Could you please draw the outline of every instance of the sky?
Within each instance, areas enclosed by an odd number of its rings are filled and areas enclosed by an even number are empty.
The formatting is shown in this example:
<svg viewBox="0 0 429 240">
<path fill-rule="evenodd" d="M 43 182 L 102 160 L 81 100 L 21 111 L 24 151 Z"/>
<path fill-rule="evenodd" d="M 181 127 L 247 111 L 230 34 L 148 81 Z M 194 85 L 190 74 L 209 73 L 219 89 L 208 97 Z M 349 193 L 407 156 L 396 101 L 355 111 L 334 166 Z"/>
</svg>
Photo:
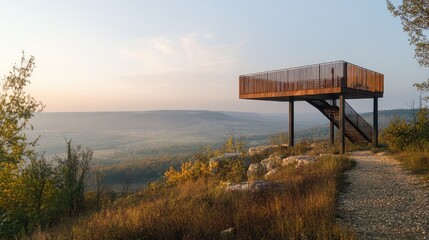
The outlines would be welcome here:
<svg viewBox="0 0 429 240">
<path fill-rule="evenodd" d="M 385 97 L 379 101 L 379 109 L 410 108 L 411 102 L 419 96 L 412 83 L 425 81 L 429 76 L 429 69 L 419 67 L 414 57 L 414 48 L 408 44 L 408 37 L 403 31 L 400 22 L 389 13 L 384 0 L 327 0 L 277 1 L 235 0 L 204 1 L 198 0 L 166 1 L 115 1 L 111 0 L 95 1 L 20 1 L 0 0 L 0 77 L 5 76 L 20 59 L 22 50 L 36 58 L 36 68 L 27 91 L 33 96 L 43 101 L 47 112 L 134 111 L 184 109 L 196 109 L 269 113 L 286 113 L 288 107 L 287 103 L 244 100 L 238 99 L 238 76 L 242 74 L 330 61 L 343 60 L 383 73 L 385 77 Z M 351 100 L 350 104 L 359 112 L 372 111 L 372 100 Z M 312 112 L 317 111 L 305 103 L 298 103 L 295 112 Z"/>
</svg>

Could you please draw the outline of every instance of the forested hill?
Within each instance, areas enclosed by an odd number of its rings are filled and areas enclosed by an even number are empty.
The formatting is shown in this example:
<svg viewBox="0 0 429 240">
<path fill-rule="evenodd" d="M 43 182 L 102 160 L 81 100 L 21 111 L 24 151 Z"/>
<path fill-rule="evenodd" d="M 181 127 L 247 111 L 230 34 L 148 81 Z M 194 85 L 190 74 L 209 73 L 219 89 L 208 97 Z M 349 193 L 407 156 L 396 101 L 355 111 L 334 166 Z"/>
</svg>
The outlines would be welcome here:
<svg viewBox="0 0 429 240">
<path fill-rule="evenodd" d="M 392 110 L 383 110 L 379 111 L 379 126 L 382 128 L 388 125 L 389 122 L 396 117 L 398 117 L 406 119 L 407 121 L 411 121 L 413 118 L 415 112 L 416 114 L 418 110 L 408 109 L 394 109 Z M 362 114 L 363 118 L 372 124 L 372 112 L 370 113 L 366 113 Z"/>
</svg>

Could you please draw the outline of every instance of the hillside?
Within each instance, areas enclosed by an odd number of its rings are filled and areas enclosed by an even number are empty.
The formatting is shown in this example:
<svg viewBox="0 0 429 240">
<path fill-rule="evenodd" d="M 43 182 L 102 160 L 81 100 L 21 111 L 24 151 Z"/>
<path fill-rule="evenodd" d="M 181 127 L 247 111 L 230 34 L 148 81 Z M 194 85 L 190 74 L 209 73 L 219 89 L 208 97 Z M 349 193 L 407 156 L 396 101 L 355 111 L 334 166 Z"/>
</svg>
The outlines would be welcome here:
<svg viewBox="0 0 429 240">
<path fill-rule="evenodd" d="M 128 193 L 113 199 L 106 194 L 102 195 L 101 202 L 102 210 L 96 212 L 94 208 L 68 222 L 59 224 L 52 228 L 44 229 L 32 235 L 31 239 L 353 239 L 353 232 L 337 224 L 335 217 L 335 198 L 343 180 L 340 176 L 353 165 L 350 159 L 342 156 L 328 155 L 319 158 L 307 155 L 305 160 L 297 160 L 291 154 L 309 154 L 309 150 L 323 151 L 320 147 L 312 148 L 309 143 L 303 142 L 292 148 L 270 148 L 261 152 L 243 153 L 218 152 L 214 160 L 207 161 L 208 154 L 193 163 L 184 163 L 178 170 L 170 169 L 165 173 L 165 178 L 136 193 Z M 93 197 L 88 192 L 87 205 L 95 206 Z M 260 171 L 253 172 L 254 166 L 261 166 Z M 271 161 L 270 167 L 262 164 Z M 217 161 L 217 165 L 212 162 Z"/>
</svg>

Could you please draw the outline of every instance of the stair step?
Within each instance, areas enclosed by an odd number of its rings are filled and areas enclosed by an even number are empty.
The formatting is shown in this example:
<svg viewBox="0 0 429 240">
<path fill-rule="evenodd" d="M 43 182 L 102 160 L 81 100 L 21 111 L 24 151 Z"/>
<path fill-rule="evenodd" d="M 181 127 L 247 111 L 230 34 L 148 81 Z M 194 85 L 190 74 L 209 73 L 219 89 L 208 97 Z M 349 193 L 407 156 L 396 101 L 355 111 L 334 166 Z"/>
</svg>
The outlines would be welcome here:
<svg viewBox="0 0 429 240">
<path fill-rule="evenodd" d="M 306 101 L 315 107 L 321 112 L 331 121 L 338 127 L 339 125 L 339 106 L 333 106 L 328 102 L 324 100 L 316 100 L 312 99 Z M 368 140 L 362 133 L 365 132 L 364 128 L 358 129 L 358 126 L 355 127 L 352 123 L 353 120 L 349 119 L 346 115 L 346 120 L 344 124 L 345 126 L 345 134 L 348 139 L 353 142 L 368 142 Z M 351 110 L 355 114 L 353 116 L 361 117 L 351 108 L 351 106 L 346 103 L 346 107 Z M 371 126 L 368 124 L 369 128 Z M 369 135 L 369 140 L 371 137 Z M 371 130 L 372 132 L 372 127 Z"/>
</svg>

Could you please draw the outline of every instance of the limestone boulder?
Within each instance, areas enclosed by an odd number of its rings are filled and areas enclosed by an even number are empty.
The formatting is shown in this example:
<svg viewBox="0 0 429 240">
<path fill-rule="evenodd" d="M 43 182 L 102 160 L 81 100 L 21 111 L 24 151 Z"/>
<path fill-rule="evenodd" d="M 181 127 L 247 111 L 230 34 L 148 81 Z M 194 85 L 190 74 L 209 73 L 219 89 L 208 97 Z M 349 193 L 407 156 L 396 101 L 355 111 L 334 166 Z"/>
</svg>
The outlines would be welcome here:
<svg viewBox="0 0 429 240">
<path fill-rule="evenodd" d="M 261 161 L 261 165 L 265 168 L 266 172 L 268 172 L 275 168 L 282 166 L 282 160 L 281 156 L 280 156 L 276 154 L 272 154 L 267 158 Z"/>
<path fill-rule="evenodd" d="M 265 145 L 261 146 L 258 146 L 250 148 L 249 147 L 248 153 L 249 155 L 266 154 L 278 148 L 279 146 L 277 145 Z M 280 147 L 286 148 L 289 146 L 286 144 L 282 144 Z"/>
<path fill-rule="evenodd" d="M 265 174 L 265 179 L 269 179 L 270 178 L 281 169 L 279 168 L 281 167 L 277 167 L 270 170 L 270 171 Z"/>
<path fill-rule="evenodd" d="M 260 163 L 252 163 L 254 164 L 250 164 L 248 169 L 247 172 L 247 176 L 249 180 L 258 179 L 263 177 L 266 172 L 266 170 L 262 164 Z"/>
<path fill-rule="evenodd" d="M 303 155 L 299 155 L 295 156 L 290 156 L 282 160 L 282 166 L 294 165 L 297 167 L 304 165 L 306 165 L 314 162 L 317 159 L 313 156 Z"/>
<path fill-rule="evenodd" d="M 236 184 L 233 184 L 226 187 L 226 191 L 250 191 L 252 192 L 265 190 L 272 189 L 277 189 L 281 187 L 278 183 L 276 183 L 268 181 L 261 180 L 258 180 L 254 181 L 249 181 Z"/>
</svg>

